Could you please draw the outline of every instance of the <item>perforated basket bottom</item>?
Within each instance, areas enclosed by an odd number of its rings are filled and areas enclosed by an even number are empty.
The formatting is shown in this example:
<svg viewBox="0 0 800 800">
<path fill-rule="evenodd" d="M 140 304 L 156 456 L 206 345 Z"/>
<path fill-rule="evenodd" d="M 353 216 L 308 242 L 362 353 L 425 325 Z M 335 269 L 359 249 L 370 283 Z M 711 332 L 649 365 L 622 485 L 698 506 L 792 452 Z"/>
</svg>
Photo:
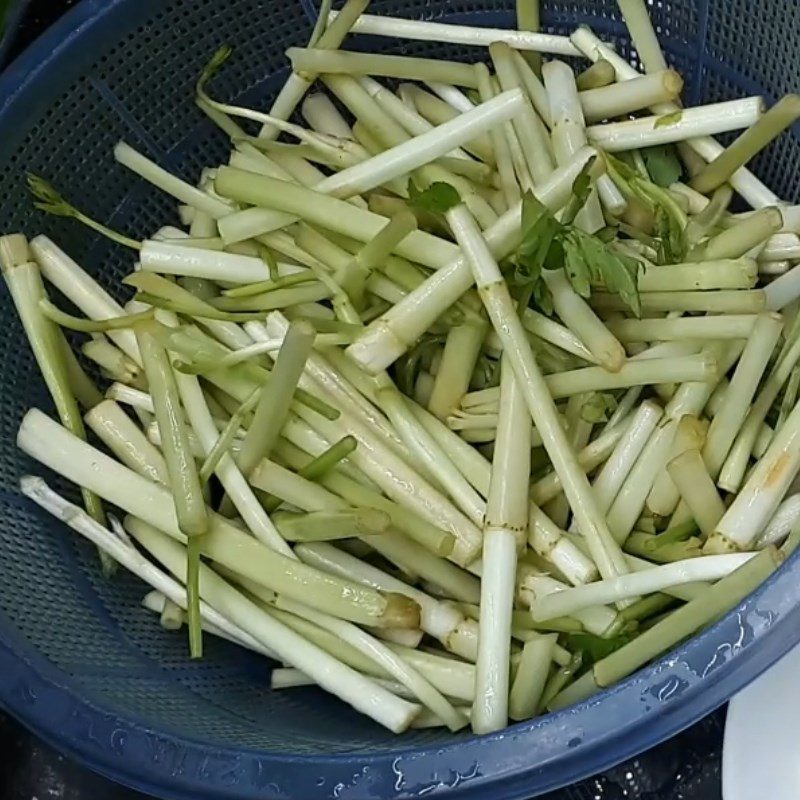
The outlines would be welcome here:
<svg viewBox="0 0 800 800">
<path fill-rule="evenodd" d="M 71 676 L 82 695 L 124 716 L 147 720 L 154 728 L 222 746 L 247 746 L 294 755 L 383 752 L 443 741 L 442 733 L 413 733 L 399 740 L 313 689 L 269 693 L 266 662 L 209 637 L 204 662 L 188 662 L 183 638 L 163 632 L 139 605 L 145 587 L 125 574 L 110 583 L 101 578 L 93 551 L 20 499 L 15 489 L 20 474 L 37 469 L 17 452 L 13 439 L 23 411 L 33 405 L 49 407 L 6 293 L 1 298 L 6 340 L 0 358 L 3 403 L 0 407 L 0 622 L 19 631 L 32 646 Z M 224 41 L 236 44 L 235 56 L 214 86 L 216 95 L 264 106 L 285 76 L 283 50 L 306 40 L 310 22 L 303 4 L 256 0 L 141 0 L 114 14 L 119 37 L 89 40 L 62 71 L 48 75 L 48 93 L 32 99 L 23 121 L 5 132 L 0 143 L 0 231 L 47 232 L 106 285 L 114 287 L 133 262 L 129 253 L 67 223 L 34 215 L 22 184 L 25 171 L 40 173 L 67 190 L 90 213 L 140 238 L 176 217 L 173 204 L 112 164 L 111 149 L 123 137 L 170 169 L 194 182 L 201 168 L 225 157 L 225 140 L 192 104 L 192 87 L 203 62 Z M 765 87 L 774 95 L 798 84 L 798 62 L 785 63 L 786 43 L 800 41 L 800 19 L 790 3 L 667 1 L 655 3 L 652 12 L 672 61 L 687 77 L 689 97 L 696 101 L 743 95 Z M 401 4 L 375 0 L 371 11 L 429 18 L 471 19 L 483 24 L 511 25 L 510 3 L 409 0 Z M 587 22 L 629 54 L 621 38 L 615 0 L 545 3 L 548 28 L 562 33 L 577 22 Z M 796 198 L 800 149 L 795 138 L 785 137 L 756 168 L 775 190 L 788 199 Z M 377 40 L 364 43 L 374 49 L 462 58 L 475 55 L 468 49 Z"/>
</svg>

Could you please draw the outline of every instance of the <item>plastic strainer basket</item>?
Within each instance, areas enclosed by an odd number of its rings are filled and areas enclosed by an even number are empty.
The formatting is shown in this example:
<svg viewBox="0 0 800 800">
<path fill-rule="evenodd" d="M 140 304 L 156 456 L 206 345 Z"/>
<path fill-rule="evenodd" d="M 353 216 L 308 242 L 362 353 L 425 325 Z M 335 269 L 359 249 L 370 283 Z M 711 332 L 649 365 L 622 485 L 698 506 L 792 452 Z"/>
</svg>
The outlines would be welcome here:
<svg viewBox="0 0 800 800">
<path fill-rule="evenodd" d="M 487 737 L 424 732 L 395 738 L 314 689 L 270 693 L 267 662 L 208 636 L 206 660 L 190 663 L 183 637 L 165 633 L 139 605 L 144 586 L 123 574 L 110 583 L 100 577 L 94 552 L 21 499 L 16 488 L 20 474 L 35 468 L 14 449 L 15 431 L 26 407 L 49 406 L 6 292 L 1 294 L 5 332 L 0 367 L 0 704 L 60 750 L 113 778 L 151 793 L 175 798 L 352 799 L 437 796 L 523 798 L 572 782 L 654 745 L 717 707 L 800 640 L 800 561 L 795 560 L 726 620 L 652 667 L 583 706 Z M 141 237 L 174 216 L 174 204 L 112 164 L 111 147 L 122 136 L 179 174 L 195 179 L 200 168 L 225 155 L 225 141 L 192 105 L 192 85 L 204 61 L 223 41 L 236 44 L 236 55 L 214 88 L 218 95 L 264 105 L 285 77 L 284 49 L 306 40 L 314 12 L 309 0 L 85 0 L 15 64 L 0 82 L 0 231 L 47 232 L 109 286 L 130 269 L 131 255 L 73 225 L 35 215 L 22 184 L 26 169 L 51 178 L 95 214 Z M 777 0 L 658 0 L 652 13 L 672 62 L 686 76 L 690 101 L 708 101 L 762 91 L 773 97 L 800 85 L 800 20 L 796 3 Z M 512 24 L 511 3 L 488 0 L 374 0 L 374 12 L 503 26 Z M 547 27 L 562 32 L 583 21 L 627 51 L 614 0 L 545 3 Z M 786 136 L 756 168 L 784 198 L 797 199 L 800 145 Z M 464 58 L 467 49 L 361 40 L 359 45 Z"/>
</svg>

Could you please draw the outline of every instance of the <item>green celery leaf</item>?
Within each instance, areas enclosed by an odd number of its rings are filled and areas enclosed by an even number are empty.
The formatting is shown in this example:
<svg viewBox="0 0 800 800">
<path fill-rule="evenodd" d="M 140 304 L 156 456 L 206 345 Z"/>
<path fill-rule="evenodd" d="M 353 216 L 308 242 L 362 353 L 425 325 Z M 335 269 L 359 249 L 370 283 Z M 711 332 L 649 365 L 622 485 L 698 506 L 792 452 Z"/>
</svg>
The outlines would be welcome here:
<svg viewBox="0 0 800 800">
<path fill-rule="evenodd" d="M 523 199 L 521 228 L 522 232 L 521 244 L 516 255 L 515 283 L 521 287 L 527 282 L 533 282 L 533 297 L 544 313 L 552 313 L 552 299 L 540 279 L 542 270 L 564 269 L 575 291 L 584 298 L 590 297 L 593 283 L 603 284 L 610 292 L 618 292 L 635 313 L 639 314 L 640 306 L 637 284 L 638 264 L 634 259 L 615 253 L 599 238 L 585 233 L 571 225 L 562 223 L 529 192 Z M 571 205 L 575 215 L 582 208 L 591 191 L 591 183 L 588 173 L 577 180 L 573 188 L 575 202 Z"/>
<path fill-rule="evenodd" d="M 577 228 L 564 238 L 563 244 L 565 256 L 565 271 L 575 291 L 583 298 L 589 298 L 591 294 L 592 277 L 597 274 L 587 259 L 586 251 L 582 245 L 583 238 Z"/>
<path fill-rule="evenodd" d="M 637 317 L 641 316 L 641 303 L 638 288 L 638 278 L 640 263 L 631 257 L 604 248 L 604 258 L 600 265 L 603 281 L 608 291 L 616 293 L 625 301 Z"/>
<path fill-rule="evenodd" d="M 682 177 L 683 171 L 681 164 L 673 148 L 668 146 L 655 146 L 641 150 L 641 154 L 653 183 L 666 189 Z"/>
<path fill-rule="evenodd" d="M 550 252 L 554 243 L 566 229 L 555 217 L 532 193 L 528 192 L 523 198 L 522 209 L 521 242 L 518 252 L 538 264 L 538 269 L 545 268 L 557 268 L 547 265 L 553 261 Z"/>
<path fill-rule="evenodd" d="M 591 195 L 593 187 L 591 172 L 595 165 L 596 157 L 592 157 L 585 165 L 578 176 L 573 183 L 571 197 L 564 209 L 561 216 L 562 225 L 571 225 L 588 201 Z"/>
<path fill-rule="evenodd" d="M 395 365 L 395 376 L 398 387 L 403 393 L 410 397 L 414 396 L 417 378 L 423 367 L 423 360 L 444 344 L 444 337 L 439 335 L 426 334 L 419 341 L 408 353 L 397 361 Z"/>
<path fill-rule="evenodd" d="M 553 298 L 547 285 L 543 280 L 539 280 L 534 284 L 533 291 L 533 299 L 535 304 L 541 312 L 547 316 L 552 316 L 554 312 Z"/>
<path fill-rule="evenodd" d="M 663 206 L 658 206 L 655 217 L 656 227 L 656 233 L 658 240 L 658 262 L 663 265 L 679 263 L 685 259 L 687 248 L 684 229 L 668 209 Z"/>
<path fill-rule="evenodd" d="M 426 190 L 419 190 L 411 180 L 408 185 L 409 197 L 409 205 L 413 208 L 431 213 L 443 214 L 460 204 L 461 200 L 459 193 L 453 186 L 444 182 L 434 182 Z"/>
</svg>

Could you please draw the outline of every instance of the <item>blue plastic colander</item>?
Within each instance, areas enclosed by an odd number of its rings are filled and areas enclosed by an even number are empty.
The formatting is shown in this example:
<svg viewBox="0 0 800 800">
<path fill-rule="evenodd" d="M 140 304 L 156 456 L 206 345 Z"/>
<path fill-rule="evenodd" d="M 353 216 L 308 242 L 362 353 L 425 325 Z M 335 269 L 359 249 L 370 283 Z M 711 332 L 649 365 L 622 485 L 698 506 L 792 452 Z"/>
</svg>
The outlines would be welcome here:
<svg viewBox="0 0 800 800">
<path fill-rule="evenodd" d="M 164 632 L 140 605 L 145 586 L 124 574 L 108 583 L 101 578 L 93 551 L 18 496 L 19 475 L 37 468 L 16 451 L 13 438 L 25 409 L 33 405 L 50 408 L 7 294 L 0 293 L 5 330 L 0 371 L 0 704 L 60 750 L 110 777 L 149 793 L 172 798 L 385 800 L 429 796 L 501 799 L 530 797 L 589 775 L 658 743 L 717 707 L 800 641 L 800 561 L 795 560 L 726 620 L 653 666 L 585 705 L 486 737 L 423 732 L 395 738 L 316 690 L 268 691 L 268 662 L 208 636 L 206 660 L 189 662 L 184 637 Z M 214 87 L 216 95 L 264 106 L 286 76 L 285 48 L 306 41 L 314 14 L 311 0 L 84 0 L 0 78 L 0 231 L 46 232 L 110 287 L 130 269 L 131 254 L 69 223 L 45 218 L 33 211 L 23 184 L 28 169 L 51 179 L 91 213 L 141 237 L 175 216 L 174 205 L 111 161 L 113 143 L 124 138 L 188 180 L 226 154 L 226 141 L 192 105 L 192 86 L 204 61 L 223 42 L 236 44 L 235 56 Z M 800 13 L 788 0 L 659 0 L 652 5 L 655 22 L 671 61 L 687 79 L 687 98 L 695 103 L 761 92 L 774 97 L 799 86 Z M 513 23 L 510 0 L 373 0 L 373 11 L 505 27 Z M 615 0 L 545 3 L 547 27 L 560 33 L 584 22 L 627 52 Z M 794 137 L 784 137 L 756 169 L 786 199 L 798 199 L 800 147 Z M 358 46 L 459 57 L 475 56 L 467 49 L 361 39 Z"/>
</svg>

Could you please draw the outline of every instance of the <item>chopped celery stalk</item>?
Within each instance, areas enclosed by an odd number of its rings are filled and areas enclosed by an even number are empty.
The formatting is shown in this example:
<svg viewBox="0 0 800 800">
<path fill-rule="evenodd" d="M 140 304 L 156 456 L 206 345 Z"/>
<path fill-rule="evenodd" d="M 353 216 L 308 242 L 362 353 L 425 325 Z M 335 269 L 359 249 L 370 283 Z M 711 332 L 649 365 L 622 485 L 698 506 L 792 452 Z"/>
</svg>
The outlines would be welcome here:
<svg viewBox="0 0 800 800">
<path fill-rule="evenodd" d="M 134 327 L 137 323 L 152 319 L 154 315 L 153 310 L 125 316 L 115 317 L 105 320 L 92 320 L 76 317 L 60 310 L 46 298 L 42 298 L 39 302 L 39 308 L 46 317 L 59 326 L 74 331 L 89 333 L 97 333 Z"/>
</svg>

